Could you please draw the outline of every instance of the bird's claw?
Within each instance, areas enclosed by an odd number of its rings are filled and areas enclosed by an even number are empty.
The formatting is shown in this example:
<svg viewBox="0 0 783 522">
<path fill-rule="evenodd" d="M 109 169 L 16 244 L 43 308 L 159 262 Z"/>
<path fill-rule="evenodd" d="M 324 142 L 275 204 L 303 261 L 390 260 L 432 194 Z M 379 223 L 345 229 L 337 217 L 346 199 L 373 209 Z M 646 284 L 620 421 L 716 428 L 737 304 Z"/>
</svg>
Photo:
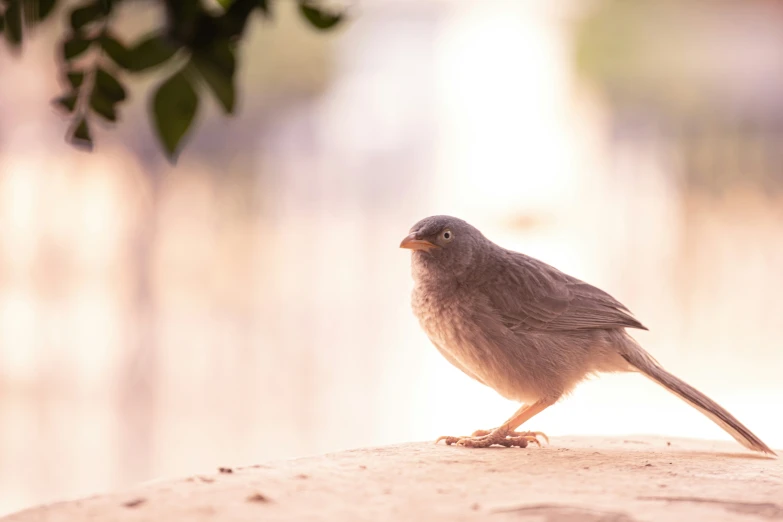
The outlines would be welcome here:
<svg viewBox="0 0 783 522">
<path fill-rule="evenodd" d="M 514 431 L 510 431 L 505 435 L 510 438 L 521 437 L 528 437 L 529 441 L 537 444 L 541 446 L 540 442 L 537 437 L 543 438 L 546 443 L 549 444 L 549 438 L 544 432 L 536 431 L 526 431 L 522 432 Z M 493 430 L 477 430 L 472 433 L 471 437 L 479 437 L 486 436 L 492 433 Z"/>
<path fill-rule="evenodd" d="M 456 444 L 457 446 L 478 448 L 498 445 L 508 447 L 518 447 L 523 448 L 527 447 L 529 443 L 533 443 L 541 447 L 541 443 L 538 439 L 539 435 L 549 444 L 549 438 L 542 432 L 522 432 L 510 431 L 500 428 L 493 430 L 478 430 L 468 437 L 441 436 L 435 442 L 436 444 L 443 440 L 448 445 Z"/>
</svg>

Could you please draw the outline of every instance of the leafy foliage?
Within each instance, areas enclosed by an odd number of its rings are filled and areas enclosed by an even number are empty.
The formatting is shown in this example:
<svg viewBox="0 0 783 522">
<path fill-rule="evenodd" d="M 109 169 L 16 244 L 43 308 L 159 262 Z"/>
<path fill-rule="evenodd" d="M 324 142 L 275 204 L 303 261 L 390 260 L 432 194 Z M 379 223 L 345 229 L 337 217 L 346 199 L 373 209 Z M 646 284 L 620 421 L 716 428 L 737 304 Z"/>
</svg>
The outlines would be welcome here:
<svg viewBox="0 0 783 522">
<path fill-rule="evenodd" d="M 166 16 L 161 28 L 130 43 L 122 41 L 111 31 L 118 5 L 127 0 L 87 0 L 75 6 L 68 5 L 65 14 L 69 28 L 61 41 L 58 55 L 64 91 L 52 104 L 72 120 L 66 139 L 76 147 L 91 150 L 94 144 L 89 122 L 96 116 L 109 123 L 118 122 L 120 105 L 129 98 L 123 81 L 127 76 L 151 72 L 170 62 L 175 72 L 167 77 L 155 88 L 150 105 L 150 117 L 164 151 L 170 161 L 175 162 L 198 112 L 201 87 L 209 90 L 225 114 L 233 115 L 236 105 L 237 50 L 250 17 L 255 11 L 267 18 L 272 18 L 271 0 L 218 0 L 223 12 L 218 13 L 205 9 L 200 0 L 155 0 L 164 4 Z M 50 16 L 62 0 L 0 0 L 0 32 L 9 48 L 17 52 L 22 48 L 26 32 Z M 336 27 L 345 17 L 345 13 L 335 13 L 321 7 L 316 0 L 296 0 L 303 19 L 316 29 L 327 30 Z"/>
<path fill-rule="evenodd" d="M 165 81 L 156 91 L 153 102 L 153 110 L 155 117 L 155 124 L 160 139 L 168 155 L 173 158 L 178 153 L 178 146 L 182 138 L 187 132 L 196 115 L 199 101 L 198 96 L 191 82 L 184 71 L 179 71 Z"/>
</svg>

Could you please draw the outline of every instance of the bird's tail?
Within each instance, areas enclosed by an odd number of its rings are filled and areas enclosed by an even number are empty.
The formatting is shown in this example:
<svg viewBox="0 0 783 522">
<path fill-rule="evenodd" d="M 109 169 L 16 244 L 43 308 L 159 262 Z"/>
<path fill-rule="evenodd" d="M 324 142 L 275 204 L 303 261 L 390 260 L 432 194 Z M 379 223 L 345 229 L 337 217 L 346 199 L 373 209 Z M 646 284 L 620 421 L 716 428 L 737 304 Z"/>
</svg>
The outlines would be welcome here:
<svg viewBox="0 0 783 522">
<path fill-rule="evenodd" d="M 644 375 L 690 404 L 718 425 L 746 448 L 776 456 L 774 451 L 770 448 L 730 413 L 714 401 L 682 380 L 663 369 L 653 358 L 637 345 L 634 350 L 622 355 L 625 360 Z"/>
</svg>

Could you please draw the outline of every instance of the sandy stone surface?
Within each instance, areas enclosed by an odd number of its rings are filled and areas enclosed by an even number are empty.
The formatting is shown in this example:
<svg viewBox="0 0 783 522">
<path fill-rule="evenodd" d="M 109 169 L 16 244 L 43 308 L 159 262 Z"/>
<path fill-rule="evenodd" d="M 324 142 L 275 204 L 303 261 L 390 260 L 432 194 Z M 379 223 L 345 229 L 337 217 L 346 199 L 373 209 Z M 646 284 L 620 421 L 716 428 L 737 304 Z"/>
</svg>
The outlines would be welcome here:
<svg viewBox="0 0 783 522">
<path fill-rule="evenodd" d="M 570 522 L 690 521 L 783 520 L 783 460 L 752 454 L 737 444 L 644 437 L 608 438 L 554 438 L 548 447 L 469 449 L 424 443 L 354 450 L 321 456 L 235 468 L 175 480 L 151 482 L 126 491 L 33 508 L 1 519 L 6 522 L 148 521 L 152 522 L 245 521 L 515 521 Z"/>
</svg>

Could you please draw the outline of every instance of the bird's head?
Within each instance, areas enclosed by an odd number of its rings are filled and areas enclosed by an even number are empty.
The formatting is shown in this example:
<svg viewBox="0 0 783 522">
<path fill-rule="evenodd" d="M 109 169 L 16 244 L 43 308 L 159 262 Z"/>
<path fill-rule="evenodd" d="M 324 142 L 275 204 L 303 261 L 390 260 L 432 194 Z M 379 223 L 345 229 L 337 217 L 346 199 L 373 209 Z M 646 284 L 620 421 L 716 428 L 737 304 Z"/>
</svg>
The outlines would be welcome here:
<svg viewBox="0 0 783 522">
<path fill-rule="evenodd" d="M 456 277 L 464 276 L 479 259 L 478 258 L 483 246 L 489 242 L 479 230 L 462 220 L 451 216 L 440 215 L 425 218 L 416 223 L 410 230 L 409 235 L 402 240 L 400 247 L 412 250 L 412 255 L 415 273 L 420 270 L 426 272 L 429 277 L 447 276 Z"/>
</svg>

